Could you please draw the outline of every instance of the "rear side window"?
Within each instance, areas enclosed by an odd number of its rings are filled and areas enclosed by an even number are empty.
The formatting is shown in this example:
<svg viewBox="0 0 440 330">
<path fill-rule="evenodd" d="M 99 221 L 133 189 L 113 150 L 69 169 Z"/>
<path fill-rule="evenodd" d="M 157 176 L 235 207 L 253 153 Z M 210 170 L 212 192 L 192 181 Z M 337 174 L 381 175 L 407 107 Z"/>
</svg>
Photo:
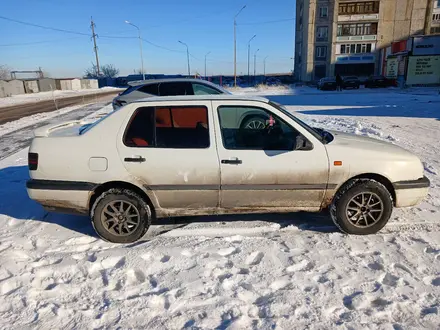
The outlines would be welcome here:
<svg viewBox="0 0 440 330">
<path fill-rule="evenodd" d="M 187 82 L 164 82 L 166 83 L 161 83 L 159 86 L 159 95 L 162 96 L 166 96 L 187 95 L 194 95 L 191 83 Z"/>
<path fill-rule="evenodd" d="M 148 84 L 150 85 L 146 85 L 138 89 L 141 92 L 157 96 L 159 95 L 158 86 L 159 88 L 158 84 Z"/>
<path fill-rule="evenodd" d="M 202 84 L 196 83 L 194 83 L 192 84 L 194 95 L 214 95 L 221 94 L 221 92 L 209 86 Z"/>
<path fill-rule="evenodd" d="M 141 108 L 136 111 L 127 128 L 124 138 L 124 145 L 131 147 L 147 147 L 164 148 L 187 149 L 193 149 L 208 148 L 210 144 L 208 118 L 208 111 L 206 107 L 202 106 L 194 106 L 190 107 L 157 107 L 159 108 L 147 107 Z"/>
<path fill-rule="evenodd" d="M 122 95 L 120 96 L 128 94 L 137 89 L 138 86 L 131 86 L 129 87 L 119 95 Z"/>
</svg>

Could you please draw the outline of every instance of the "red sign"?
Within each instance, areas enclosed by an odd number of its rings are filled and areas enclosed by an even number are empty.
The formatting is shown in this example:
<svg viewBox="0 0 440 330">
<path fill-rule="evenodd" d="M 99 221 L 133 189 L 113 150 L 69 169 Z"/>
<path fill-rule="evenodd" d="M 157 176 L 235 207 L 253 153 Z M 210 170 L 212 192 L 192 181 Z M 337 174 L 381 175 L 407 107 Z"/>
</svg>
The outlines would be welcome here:
<svg viewBox="0 0 440 330">
<path fill-rule="evenodd" d="M 393 42 L 391 47 L 392 49 L 392 54 L 398 53 L 401 52 L 406 51 L 407 40 L 401 40 L 403 41 Z"/>
</svg>

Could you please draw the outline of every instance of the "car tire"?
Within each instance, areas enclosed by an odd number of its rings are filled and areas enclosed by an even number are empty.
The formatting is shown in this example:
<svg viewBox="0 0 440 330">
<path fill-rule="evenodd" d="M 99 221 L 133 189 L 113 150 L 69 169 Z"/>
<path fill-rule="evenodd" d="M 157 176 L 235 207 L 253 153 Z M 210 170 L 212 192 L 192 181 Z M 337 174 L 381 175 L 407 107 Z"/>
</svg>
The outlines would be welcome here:
<svg viewBox="0 0 440 330">
<path fill-rule="evenodd" d="M 344 185 L 336 195 L 330 208 L 331 217 L 336 226 L 343 232 L 348 234 L 363 235 L 374 234 L 380 231 L 387 223 L 391 216 L 393 208 L 393 200 L 391 195 L 385 186 L 375 180 L 367 179 L 361 179 L 357 180 L 353 180 Z"/>
<path fill-rule="evenodd" d="M 140 196 L 134 192 L 128 189 L 121 189 L 115 188 L 107 191 L 98 197 L 93 206 L 91 212 L 91 216 L 92 224 L 97 234 L 103 239 L 109 242 L 116 243 L 131 243 L 136 241 L 143 237 L 151 224 L 152 214 L 151 209 L 147 202 Z"/>
<path fill-rule="evenodd" d="M 256 129 L 264 129 L 266 126 L 266 118 L 259 116 L 251 116 L 249 117 L 244 119 L 240 126 L 241 128 Z"/>
</svg>

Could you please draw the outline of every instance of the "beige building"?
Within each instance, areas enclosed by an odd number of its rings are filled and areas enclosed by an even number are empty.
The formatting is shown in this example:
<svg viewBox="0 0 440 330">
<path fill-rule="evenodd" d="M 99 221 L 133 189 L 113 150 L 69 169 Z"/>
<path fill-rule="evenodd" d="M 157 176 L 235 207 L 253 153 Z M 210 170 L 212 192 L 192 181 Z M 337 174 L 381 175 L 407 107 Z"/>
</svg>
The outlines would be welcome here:
<svg viewBox="0 0 440 330">
<path fill-rule="evenodd" d="M 326 76 L 333 76 L 337 74 L 348 75 L 367 76 L 373 74 L 378 74 L 383 60 L 380 56 L 380 50 L 390 46 L 392 42 L 406 39 L 410 36 L 434 33 L 440 33 L 440 28 L 440 19 L 435 13 L 440 11 L 440 0 L 297 0 L 296 9 L 295 76 L 300 81 L 315 81 Z"/>
</svg>

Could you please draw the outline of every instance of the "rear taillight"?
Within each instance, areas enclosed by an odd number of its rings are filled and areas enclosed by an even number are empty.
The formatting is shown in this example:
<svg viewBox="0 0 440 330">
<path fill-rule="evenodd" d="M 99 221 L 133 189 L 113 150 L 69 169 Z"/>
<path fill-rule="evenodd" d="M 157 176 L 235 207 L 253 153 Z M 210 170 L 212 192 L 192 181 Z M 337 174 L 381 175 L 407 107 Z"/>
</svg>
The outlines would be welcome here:
<svg viewBox="0 0 440 330">
<path fill-rule="evenodd" d="M 28 162 L 29 170 L 37 170 L 38 168 L 38 154 L 36 153 L 29 153 L 28 156 Z"/>
</svg>

